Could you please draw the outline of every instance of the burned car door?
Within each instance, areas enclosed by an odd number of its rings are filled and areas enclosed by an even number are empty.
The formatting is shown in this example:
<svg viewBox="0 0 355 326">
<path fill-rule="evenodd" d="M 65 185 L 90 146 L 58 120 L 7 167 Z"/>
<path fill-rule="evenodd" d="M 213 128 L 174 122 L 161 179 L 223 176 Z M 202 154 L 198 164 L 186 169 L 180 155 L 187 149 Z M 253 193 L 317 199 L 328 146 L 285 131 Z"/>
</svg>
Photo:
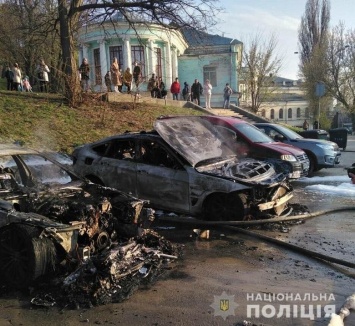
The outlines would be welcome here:
<svg viewBox="0 0 355 326">
<path fill-rule="evenodd" d="M 189 177 L 186 170 L 174 154 L 174 153 L 157 141 L 150 139 L 141 139 L 138 144 L 139 152 L 139 158 L 137 155 L 137 196 L 141 198 L 149 200 L 153 206 L 169 209 L 173 206 L 175 210 L 185 212 L 190 210 L 189 197 Z"/>
<path fill-rule="evenodd" d="M 95 164 L 96 170 L 96 175 L 100 177 L 101 182 L 106 186 L 113 187 L 131 194 L 136 195 L 136 164 L 135 159 L 136 145 L 134 140 L 128 139 L 113 139 L 107 143 L 99 145 L 105 147 L 105 151 L 100 155 L 99 155 L 93 160 L 96 160 Z M 96 182 L 95 177 L 91 181 Z M 92 151 L 95 151 L 95 146 Z"/>
</svg>

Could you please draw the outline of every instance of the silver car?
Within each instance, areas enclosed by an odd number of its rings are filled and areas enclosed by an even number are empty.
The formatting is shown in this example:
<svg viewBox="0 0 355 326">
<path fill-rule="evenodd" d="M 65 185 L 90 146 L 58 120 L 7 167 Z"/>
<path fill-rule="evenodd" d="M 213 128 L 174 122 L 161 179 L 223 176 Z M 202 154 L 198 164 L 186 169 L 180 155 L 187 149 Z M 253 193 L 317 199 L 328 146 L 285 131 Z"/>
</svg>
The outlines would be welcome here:
<svg viewBox="0 0 355 326">
<path fill-rule="evenodd" d="M 113 136 L 76 148 L 73 153 L 74 171 L 96 183 L 122 190 L 140 198 L 149 200 L 151 207 L 187 214 L 210 220 L 242 220 L 249 217 L 258 218 L 266 214 L 281 215 L 288 207 L 288 202 L 294 194 L 287 178 L 291 167 L 284 161 L 263 162 L 247 158 L 239 160 L 236 156 L 231 143 L 234 139 L 223 136 L 206 120 L 196 116 L 192 117 L 169 117 L 156 120 L 153 132 L 127 133 Z"/>
</svg>

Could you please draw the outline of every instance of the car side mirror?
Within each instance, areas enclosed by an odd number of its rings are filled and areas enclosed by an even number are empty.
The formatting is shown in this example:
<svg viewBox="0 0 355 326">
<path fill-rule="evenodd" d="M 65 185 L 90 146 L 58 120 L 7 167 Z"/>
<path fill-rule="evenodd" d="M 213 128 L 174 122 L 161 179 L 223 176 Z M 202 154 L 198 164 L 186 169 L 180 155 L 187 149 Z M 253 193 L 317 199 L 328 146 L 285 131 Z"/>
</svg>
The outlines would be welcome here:
<svg viewBox="0 0 355 326">
<path fill-rule="evenodd" d="M 280 134 L 274 136 L 274 138 L 275 141 L 283 142 L 285 138 L 284 137 L 283 135 L 278 135 Z"/>
</svg>

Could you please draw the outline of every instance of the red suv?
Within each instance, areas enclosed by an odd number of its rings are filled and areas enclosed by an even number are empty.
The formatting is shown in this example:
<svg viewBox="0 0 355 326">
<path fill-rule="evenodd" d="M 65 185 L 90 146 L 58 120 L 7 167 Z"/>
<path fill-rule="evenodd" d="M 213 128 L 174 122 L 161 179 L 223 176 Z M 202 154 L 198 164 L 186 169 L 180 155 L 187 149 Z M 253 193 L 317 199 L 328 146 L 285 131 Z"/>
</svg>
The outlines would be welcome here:
<svg viewBox="0 0 355 326">
<path fill-rule="evenodd" d="M 287 161 L 292 165 L 293 169 L 292 173 L 289 175 L 290 179 L 297 179 L 308 174 L 310 162 L 306 153 L 299 148 L 279 142 L 276 142 L 259 129 L 251 124 L 241 119 L 232 117 L 216 116 L 204 116 L 202 117 L 208 120 L 220 130 L 226 129 L 231 130 L 236 133 L 237 139 L 237 148 L 238 154 L 244 157 L 249 157 L 261 160 L 273 158 Z"/>
</svg>

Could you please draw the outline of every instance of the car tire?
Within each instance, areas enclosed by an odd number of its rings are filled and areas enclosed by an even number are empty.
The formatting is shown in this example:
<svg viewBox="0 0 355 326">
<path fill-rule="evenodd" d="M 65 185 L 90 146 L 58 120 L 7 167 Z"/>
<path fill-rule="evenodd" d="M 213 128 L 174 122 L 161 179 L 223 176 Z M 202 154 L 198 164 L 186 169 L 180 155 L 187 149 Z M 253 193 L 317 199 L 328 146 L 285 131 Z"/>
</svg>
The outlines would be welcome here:
<svg viewBox="0 0 355 326">
<path fill-rule="evenodd" d="M 219 193 L 210 195 L 205 201 L 204 210 L 204 218 L 209 221 L 237 221 L 244 220 L 246 215 L 248 214 L 247 199 L 246 194 L 240 193 L 224 194 L 226 193 Z"/>
<path fill-rule="evenodd" d="M 17 224 L 10 224 L 0 229 L 0 272 L 1 282 L 15 288 L 24 288 L 30 285 L 34 280 L 50 271 L 54 271 L 54 265 L 56 261 L 56 251 L 54 243 L 51 239 L 44 237 L 40 238 L 41 229 L 29 225 Z"/>
<path fill-rule="evenodd" d="M 311 156 L 308 152 L 307 154 L 310 162 L 309 169 L 307 176 L 311 178 L 318 169 L 317 168 L 317 163 L 316 159 L 312 154 Z"/>
</svg>

